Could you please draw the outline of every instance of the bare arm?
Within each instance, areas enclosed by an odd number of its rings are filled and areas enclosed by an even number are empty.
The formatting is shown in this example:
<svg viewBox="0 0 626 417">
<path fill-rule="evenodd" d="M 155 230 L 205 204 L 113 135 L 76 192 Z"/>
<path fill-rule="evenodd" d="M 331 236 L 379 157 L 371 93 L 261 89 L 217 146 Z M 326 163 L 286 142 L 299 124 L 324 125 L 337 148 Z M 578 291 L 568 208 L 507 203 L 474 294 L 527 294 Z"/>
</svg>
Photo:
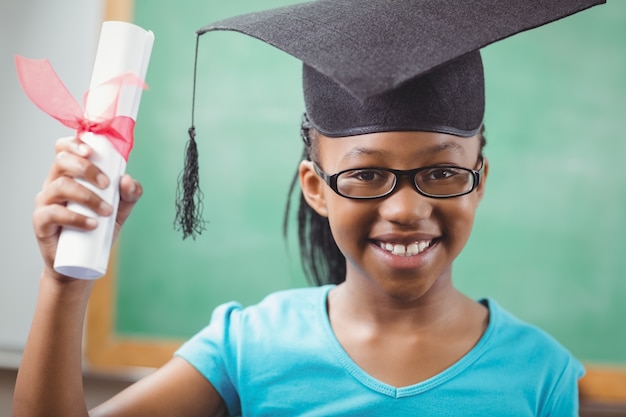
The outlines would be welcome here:
<svg viewBox="0 0 626 417">
<path fill-rule="evenodd" d="M 183 359 L 176 357 L 153 374 L 143 379 L 93 410 L 91 415 L 95 417 L 117 416 L 115 417 L 166 416 L 204 417 L 208 416 L 219 417 L 228 415 L 225 404 L 213 386 L 191 365 Z"/>
<path fill-rule="evenodd" d="M 67 417 L 87 416 L 82 383 L 82 333 L 86 308 L 93 282 L 69 278 L 54 272 L 53 265 L 60 228 L 67 226 L 89 230 L 97 227 L 91 220 L 68 210 L 65 206 L 70 201 L 85 205 L 101 215 L 109 215 L 112 210 L 94 193 L 77 183 L 73 178 L 80 178 L 104 188 L 109 182 L 88 159 L 91 150 L 74 137 L 57 141 L 57 156 L 40 192 L 36 199 L 36 206 L 33 216 L 33 226 L 44 261 L 35 313 L 17 377 L 14 398 L 14 417 L 60 416 Z M 112 399 L 94 411 L 97 416 L 223 415 L 224 403 L 209 382 L 192 367 L 181 359 L 174 359 L 170 364 Z M 127 175 L 120 181 L 120 202 L 116 223 L 115 237 L 142 193 L 140 185 Z"/>
<path fill-rule="evenodd" d="M 91 285 L 89 281 L 55 282 L 42 274 L 36 311 L 18 373 L 14 397 L 14 416 L 39 416 L 48 415 L 85 416 L 87 414 L 83 398 L 81 363 L 81 345 L 83 317 Z"/>
<path fill-rule="evenodd" d="M 81 357 L 82 328 L 86 306 L 93 283 L 61 276 L 52 269 L 59 234 L 62 226 L 71 226 L 84 229 L 93 229 L 96 225 L 84 217 L 73 213 L 65 207 L 67 202 L 73 201 L 86 205 L 102 215 L 110 215 L 111 209 L 100 205 L 100 199 L 92 192 L 77 183 L 73 178 L 81 178 L 93 183 L 98 183 L 99 170 L 87 160 L 91 150 L 76 139 L 67 138 L 57 141 L 57 155 L 41 190 L 37 195 L 35 210 L 33 214 L 33 225 L 44 263 L 35 313 L 18 374 L 14 397 L 14 416 L 38 416 L 49 415 L 82 416 L 87 415 L 82 386 Z M 100 186 L 106 186 L 108 179 L 100 179 Z M 125 179 L 126 185 L 133 180 Z M 127 189 L 124 196 L 129 197 Z"/>
</svg>

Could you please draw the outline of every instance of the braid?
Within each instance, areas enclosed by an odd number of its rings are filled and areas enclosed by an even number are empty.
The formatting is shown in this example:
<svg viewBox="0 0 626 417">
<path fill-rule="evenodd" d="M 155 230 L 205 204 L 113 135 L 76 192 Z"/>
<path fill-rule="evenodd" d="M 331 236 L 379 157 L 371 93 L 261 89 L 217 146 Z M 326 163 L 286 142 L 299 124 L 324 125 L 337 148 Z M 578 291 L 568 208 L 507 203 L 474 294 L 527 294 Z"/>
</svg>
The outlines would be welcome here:
<svg viewBox="0 0 626 417">
<path fill-rule="evenodd" d="M 332 235 L 328 219 L 321 216 L 310 207 L 300 192 L 299 205 L 297 213 L 299 250 L 304 271 L 309 282 L 315 285 L 338 284 L 344 281 L 346 272 L 345 258 L 338 248 Z M 300 132 L 304 145 L 302 160 L 311 160 L 311 155 L 316 155 L 317 151 L 314 136 L 316 132 L 310 123 L 305 112 L 302 119 Z M 287 238 L 288 228 L 288 220 L 291 209 L 291 199 L 298 180 L 298 172 L 292 179 L 289 189 L 288 198 L 283 223 L 283 236 Z"/>
<path fill-rule="evenodd" d="M 484 156 L 484 149 L 487 143 L 486 137 L 485 134 L 486 129 L 484 124 L 483 124 L 480 129 L 479 134 L 479 156 L 482 157 Z"/>
</svg>

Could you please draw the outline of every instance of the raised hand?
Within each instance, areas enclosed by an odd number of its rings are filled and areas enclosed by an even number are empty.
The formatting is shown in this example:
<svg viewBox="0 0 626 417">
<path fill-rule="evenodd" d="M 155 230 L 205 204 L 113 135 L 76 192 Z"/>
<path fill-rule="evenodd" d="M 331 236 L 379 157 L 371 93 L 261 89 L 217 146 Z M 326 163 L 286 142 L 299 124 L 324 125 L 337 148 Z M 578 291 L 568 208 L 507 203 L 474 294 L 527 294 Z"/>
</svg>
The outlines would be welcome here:
<svg viewBox="0 0 626 417">
<path fill-rule="evenodd" d="M 35 209 L 33 215 L 33 227 L 44 261 L 46 272 L 58 275 L 53 270 L 54 258 L 61 228 L 65 226 L 92 231 L 97 225 L 97 219 L 81 215 L 69 210 L 66 206 L 68 202 L 74 202 L 85 206 L 101 216 L 111 215 L 113 211 L 111 205 L 104 201 L 95 193 L 80 183 L 75 179 L 83 180 L 99 188 L 106 188 L 109 184 L 109 179 L 88 159 L 93 151 L 87 144 L 74 137 L 66 137 L 58 140 L 56 144 L 56 157 L 52 166 L 35 201 Z M 115 240 L 121 227 L 129 215 L 142 193 L 142 186 L 128 175 L 124 175 L 120 181 L 120 201 L 117 214 L 114 236 Z"/>
</svg>

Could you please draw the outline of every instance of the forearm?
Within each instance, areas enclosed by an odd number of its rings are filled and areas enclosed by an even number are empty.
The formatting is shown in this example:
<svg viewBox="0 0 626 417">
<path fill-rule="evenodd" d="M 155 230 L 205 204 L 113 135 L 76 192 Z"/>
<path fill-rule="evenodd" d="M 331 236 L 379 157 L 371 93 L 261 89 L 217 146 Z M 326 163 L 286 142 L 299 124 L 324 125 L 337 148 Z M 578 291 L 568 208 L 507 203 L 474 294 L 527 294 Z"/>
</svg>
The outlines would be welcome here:
<svg viewBox="0 0 626 417">
<path fill-rule="evenodd" d="M 55 416 L 73 417 L 87 415 L 84 399 L 82 380 L 82 338 L 84 318 L 88 299 L 93 283 L 89 281 L 76 280 L 60 281 L 42 275 L 35 313 L 17 377 L 14 398 L 14 417 Z"/>
</svg>

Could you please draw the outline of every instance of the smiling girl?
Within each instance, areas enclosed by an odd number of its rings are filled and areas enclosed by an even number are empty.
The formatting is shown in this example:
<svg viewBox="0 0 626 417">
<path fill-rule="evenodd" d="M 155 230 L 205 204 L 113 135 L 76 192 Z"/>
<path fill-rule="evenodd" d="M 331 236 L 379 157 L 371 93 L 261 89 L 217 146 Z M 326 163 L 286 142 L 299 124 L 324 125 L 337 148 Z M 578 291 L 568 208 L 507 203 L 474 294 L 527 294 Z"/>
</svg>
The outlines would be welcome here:
<svg viewBox="0 0 626 417">
<path fill-rule="evenodd" d="M 247 308 L 233 301 L 217 307 L 208 326 L 184 344 L 165 366 L 90 412 L 95 416 L 557 416 L 578 416 L 578 379 L 584 374 L 582 364 L 548 334 L 515 318 L 491 299 L 472 300 L 457 290 L 452 279 L 453 263 L 469 239 L 476 213 L 486 188 L 490 164 L 484 153 L 484 79 L 479 47 L 590 7 L 597 1 L 555 1 L 543 5 L 533 0 L 478 2 L 395 0 L 335 0 L 306 3 L 230 19 L 205 27 L 198 35 L 214 30 L 235 30 L 259 38 L 303 60 L 305 112 L 301 130 L 306 149 L 296 177 L 301 187 L 299 234 L 304 267 L 317 287 L 280 291 Z M 35 317 L 20 369 L 15 394 L 15 416 L 87 416 L 82 394 L 81 349 L 83 318 L 92 283 L 62 276 L 52 268 L 60 227 L 95 228 L 95 221 L 67 210 L 66 202 L 78 202 L 105 216 L 113 210 L 75 178 L 104 188 L 109 180 L 88 160 L 93 151 L 76 137 L 57 142 L 57 157 L 37 199 L 33 224 L 45 263 Z M 127 176 L 121 179 L 116 235 L 143 191 L 139 183 Z M 182 222 L 183 232 L 193 234 L 195 224 Z"/>
</svg>

